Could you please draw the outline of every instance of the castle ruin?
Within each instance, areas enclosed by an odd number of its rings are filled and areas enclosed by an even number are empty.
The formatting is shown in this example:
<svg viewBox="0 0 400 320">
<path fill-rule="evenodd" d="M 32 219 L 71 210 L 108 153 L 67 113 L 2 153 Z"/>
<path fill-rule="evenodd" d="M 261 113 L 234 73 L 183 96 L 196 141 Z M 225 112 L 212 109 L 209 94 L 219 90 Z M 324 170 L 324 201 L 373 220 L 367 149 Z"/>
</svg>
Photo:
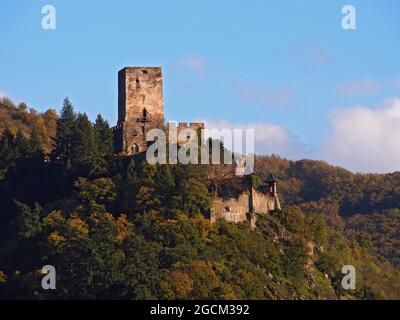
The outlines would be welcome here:
<svg viewBox="0 0 400 320">
<path fill-rule="evenodd" d="M 277 181 L 271 172 L 262 186 L 262 191 L 256 191 L 251 185 L 248 191 L 240 193 L 237 197 L 224 198 L 220 197 L 216 197 L 212 204 L 210 211 L 210 221 L 213 223 L 220 219 L 236 223 L 248 221 L 253 229 L 255 229 L 257 218 L 260 215 L 271 213 L 281 210 L 281 207 L 279 197 L 277 193 Z"/>
<path fill-rule="evenodd" d="M 190 137 L 185 135 L 188 128 L 194 130 L 204 129 L 204 123 L 182 123 L 177 124 L 171 123 L 165 126 L 163 91 L 162 76 L 162 71 L 160 67 L 126 67 L 118 72 L 118 124 L 113 128 L 116 153 L 126 156 L 133 156 L 146 151 L 148 147 L 146 136 L 148 131 L 156 128 L 164 130 L 168 133 L 171 129 L 176 130 L 178 145 L 185 144 Z M 214 224 L 219 218 L 235 223 L 248 221 L 254 229 L 258 215 L 274 212 L 281 209 L 277 192 L 275 179 L 271 173 L 264 185 L 266 190 L 262 192 L 256 191 L 252 187 L 238 195 L 238 197 L 229 198 L 215 197 L 210 210 L 210 221 Z"/>
<path fill-rule="evenodd" d="M 186 129 L 192 129 L 196 131 L 200 129 L 204 129 L 204 123 L 185 123 L 181 122 L 177 125 L 169 122 L 167 127 L 165 126 L 162 72 L 161 67 L 126 67 L 118 72 L 118 122 L 114 130 L 115 151 L 120 154 L 131 156 L 146 151 L 148 146 L 146 135 L 149 130 L 157 128 L 164 130 L 168 133 L 170 128 L 175 126 L 178 137 L 181 136 L 176 143 L 181 144 L 187 141 L 187 135 L 179 133 L 184 133 Z"/>
</svg>

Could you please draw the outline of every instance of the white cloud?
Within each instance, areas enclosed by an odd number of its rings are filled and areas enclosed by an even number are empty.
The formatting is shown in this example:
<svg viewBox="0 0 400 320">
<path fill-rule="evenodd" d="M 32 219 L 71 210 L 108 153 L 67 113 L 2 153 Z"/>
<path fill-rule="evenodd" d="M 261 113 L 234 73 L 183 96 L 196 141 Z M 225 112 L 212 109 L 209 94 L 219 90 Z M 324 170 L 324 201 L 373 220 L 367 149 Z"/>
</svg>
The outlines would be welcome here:
<svg viewBox="0 0 400 320">
<path fill-rule="evenodd" d="M 207 62 L 203 59 L 195 57 L 190 57 L 188 58 L 184 58 L 172 64 L 175 65 L 175 66 L 191 72 L 198 76 L 202 76 L 205 74 L 207 66 Z"/>
<path fill-rule="evenodd" d="M 382 105 L 375 108 L 369 108 L 361 106 L 336 110 L 333 114 L 330 123 L 330 131 L 328 137 L 322 142 L 317 155 L 330 163 L 336 164 L 357 172 L 373 172 L 380 173 L 398 171 L 400 170 L 400 98 L 394 98 L 385 101 Z"/>
<path fill-rule="evenodd" d="M 373 108 L 360 106 L 338 109 L 333 112 L 330 119 L 327 137 L 322 138 L 320 145 L 312 153 L 303 142 L 287 129 L 281 126 L 268 123 L 242 124 L 234 124 L 224 120 L 212 121 L 204 121 L 207 128 L 226 129 L 254 129 L 255 135 L 255 150 L 257 154 L 269 155 L 273 153 L 294 160 L 304 158 L 321 159 L 331 164 L 341 166 L 354 172 L 373 173 L 384 173 L 400 171 L 400 98 L 387 99 L 381 106 Z"/>
<path fill-rule="evenodd" d="M 305 145 L 296 137 L 287 130 L 284 127 L 268 123 L 244 124 L 234 124 L 224 120 L 220 120 L 216 121 L 204 121 L 207 129 L 216 129 L 220 130 L 225 129 L 243 129 L 241 130 L 250 129 L 254 129 L 254 150 L 256 154 L 268 155 L 275 154 L 292 159 L 298 159 L 303 157 L 305 153 Z M 216 139 L 221 137 L 212 137 Z"/>
<path fill-rule="evenodd" d="M 382 87 L 382 84 L 377 81 L 373 80 L 361 80 L 357 81 L 354 81 L 345 83 L 341 85 L 339 85 L 337 89 L 340 94 L 347 96 L 355 96 L 364 95 L 375 94 L 381 91 Z"/>
<path fill-rule="evenodd" d="M 167 66 L 166 71 L 168 79 L 168 84 L 171 88 L 180 92 L 189 93 L 195 91 L 199 85 L 199 78 L 203 77 L 207 74 L 208 68 L 209 63 L 205 60 L 201 58 L 193 57 L 187 57 L 179 60 L 171 61 Z"/>
<path fill-rule="evenodd" d="M 395 89 L 400 90 L 400 77 L 398 77 L 393 80 L 392 81 L 392 87 Z"/>
<path fill-rule="evenodd" d="M 6 97 L 6 94 L 2 91 L 0 89 L 0 98 Z"/>
</svg>

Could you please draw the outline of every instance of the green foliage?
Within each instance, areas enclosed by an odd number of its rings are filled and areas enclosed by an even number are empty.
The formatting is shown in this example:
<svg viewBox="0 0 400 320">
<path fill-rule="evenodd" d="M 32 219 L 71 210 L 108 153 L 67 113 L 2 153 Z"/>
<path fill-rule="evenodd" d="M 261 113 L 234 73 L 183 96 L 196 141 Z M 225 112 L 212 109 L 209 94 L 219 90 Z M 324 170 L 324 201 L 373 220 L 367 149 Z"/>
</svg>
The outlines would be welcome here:
<svg viewBox="0 0 400 320">
<path fill-rule="evenodd" d="M 376 211 L 382 211 L 388 209 L 400 208 L 400 173 L 396 172 L 391 174 L 354 174 L 342 168 L 332 166 L 324 162 L 310 160 L 290 161 L 274 156 L 270 157 L 258 157 L 256 161 L 256 174 L 265 179 L 269 170 L 276 169 L 274 172 L 279 182 L 279 189 L 282 195 L 284 202 L 288 204 L 301 204 L 311 202 L 320 202 L 331 203 L 336 202 L 339 206 L 339 213 L 343 216 L 349 216 L 358 213 L 370 214 Z"/>
<path fill-rule="evenodd" d="M 57 116 L 55 110 L 50 109 L 43 113 L 39 113 L 33 108 L 28 108 L 26 104 L 22 102 L 18 107 L 10 100 L 6 98 L 0 98 L 0 134 L 6 130 L 10 130 L 14 134 L 19 130 L 21 130 L 25 136 L 36 135 L 46 153 L 50 151 L 53 143 L 52 138 L 55 134 Z"/>
<path fill-rule="evenodd" d="M 28 206 L 20 202 L 15 201 L 15 205 L 17 206 L 18 214 L 18 236 L 27 239 L 35 237 L 42 229 L 42 225 L 40 220 L 41 216 L 42 209 L 38 203 L 35 203 L 33 210 Z"/>
<path fill-rule="evenodd" d="M 113 135 L 108 122 L 102 118 L 103 117 L 99 114 L 96 119 L 94 126 L 96 138 L 96 146 L 97 144 L 99 154 L 105 156 L 103 155 L 108 155 L 112 154 L 113 150 Z"/>
<path fill-rule="evenodd" d="M 257 175 L 253 174 L 250 175 L 251 184 L 252 188 L 255 188 L 253 189 L 257 190 L 261 183 L 260 179 Z"/>
<path fill-rule="evenodd" d="M 290 161 L 274 156 L 256 158 L 256 173 L 250 177 L 251 185 L 257 189 L 270 171 L 274 172 L 284 204 L 282 211 L 258 217 L 256 230 L 252 230 L 247 223 L 234 224 L 223 221 L 211 224 L 207 217 L 213 197 L 220 192 L 228 194 L 243 191 L 247 179 L 233 178 L 231 168 L 226 166 L 150 165 L 140 157 L 126 158 L 112 155 L 112 132 L 107 122 L 99 115 L 93 125 L 85 114 L 76 114 L 70 101 L 66 98 L 59 118 L 51 111 L 39 115 L 23 104 L 17 107 L 4 98 L 0 122 L 3 129 L 0 139 L 0 298 L 37 299 L 341 299 L 387 299 L 400 297 L 399 246 L 400 175 L 357 175 L 319 161 Z M 57 267 L 57 290 L 44 292 L 40 286 L 40 268 L 47 263 Z M 342 267 L 349 264 L 357 269 L 357 290 L 347 291 L 341 287 Z M 54 136 L 54 143 L 51 149 L 46 138 Z M 42 127 L 47 125 L 54 133 L 43 132 Z M 51 126 L 57 119 L 57 128 Z M 354 215 L 357 211 L 365 215 Z"/>
<path fill-rule="evenodd" d="M 78 189 L 78 193 L 77 197 L 81 205 L 80 204 L 79 211 L 86 212 L 92 210 L 92 208 L 96 208 L 100 209 L 105 210 L 113 208 L 116 197 L 116 188 L 114 184 L 110 178 L 100 178 L 93 181 L 89 181 L 84 178 L 80 178 L 75 182 L 74 186 Z"/>
<path fill-rule="evenodd" d="M 111 131 L 107 122 L 103 120 L 99 114 L 94 125 L 90 122 L 86 114 L 76 114 L 72 105 L 68 98 L 66 98 L 61 111 L 61 115 L 57 123 L 57 130 L 52 153 L 52 160 L 62 162 L 67 170 L 78 176 L 97 177 L 106 174 L 108 167 L 104 156 L 109 155 L 113 149 Z"/>
<path fill-rule="evenodd" d="M 66 163 L 68 167 L 70 166 L 72 150 L 72 147 L 74 143 L 74 134 L 76 115 L 73 106 L 67 97 L 63 103 L 60 117 L 57 121 L 57 127 L 56 136 L 54 140 L 54 146 L 52 152 L 52 158 L 55 160 L 60 160 Z"/>
<path fill-rule="evenodd" d="M 400 266 L 400 209 L 393 209 L 391 210 L 387 210 L 382 213 L 378 213 L 370 215 L 356 215 L 349 218 L 346 227 L 346 233 L 349 238 L 356 241 L 361 246 L 368 249 L 370 252 L 383 259 L 387 259 L 396 266 Z"/>
</svg>

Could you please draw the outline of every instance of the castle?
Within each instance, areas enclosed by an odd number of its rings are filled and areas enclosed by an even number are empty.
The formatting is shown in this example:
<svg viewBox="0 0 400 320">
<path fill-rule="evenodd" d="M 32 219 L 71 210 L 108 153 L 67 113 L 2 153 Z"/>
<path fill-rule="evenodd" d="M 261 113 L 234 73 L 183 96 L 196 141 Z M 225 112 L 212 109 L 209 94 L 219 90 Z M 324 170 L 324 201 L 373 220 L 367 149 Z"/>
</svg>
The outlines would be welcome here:
<svg viewBox="0 0 400 320">
<path fill-rule="evenodd" d="M 213 202 L 210 211 L 210 219 L 212 223 L 216 222 L 219 219 L 223 219 L 235 223 L 248 221 L 253 229 L 255 228 L 258 215 L 273 213 L 282 209 L 277 192 L 277 181 L 271 172 L 268 177 L 261 187 L 262 192 L 255 190 L 251 185 L 248 191 L 240 193 L 237 197 L 224 198 L 216 197 Z"/>
<path fill-rule="evenodd" d="M 148 131 L 155 128 L 164 129 L 174 125 L 173 123 L 168 123 L 168 127 L 165 127 L 162 81 L 162 71 L 160 67 L 126 67 L 118 72 L 118 122 L 116 127 L 114 127 L 115 152 L 130 156 L 147 151 L 148 144 L 146 140 L 146 135 Z M 204 123 L 179 123 L 176 129 L 178 137 L 180 132 L 188 128 L 196 130 L 204 128 Z M 178 143 L 182 143 L 186 141 L 178 141 Z"/>
<path fill-rule="evenodd" d="M 171 125 L 175 126 L 177 134 L 189 128 L 197 131 L 204 128 L 204 123 L 181 123 L 177 126 L 172 123 L 165 124 L 162 79 L 162 71 L 160 67 L 126 67 L 118 72 L 118 124 L 113 128 L 114 134 L 115 152 L 127 156 L 132 156 L 145 152 L 148 147 L 146 135 L 149 130 L 157 128 L 167 131 Z M 224 219 L 234 223 L 248 221 L 254 229 L 258 215 L 276 211 L 281 209 L 275 179 L 271 173 L 264 185 L 265 190 L 261 193 L 250 186 L 247 191 L 241 193 L 236 197 L 226 198 L 216 197 L 211 205 L 210 214 L 210 221 L 213 223 L 219 219 Z M 177 141 L 178 145 L 187 141 Z"/>
</svg>

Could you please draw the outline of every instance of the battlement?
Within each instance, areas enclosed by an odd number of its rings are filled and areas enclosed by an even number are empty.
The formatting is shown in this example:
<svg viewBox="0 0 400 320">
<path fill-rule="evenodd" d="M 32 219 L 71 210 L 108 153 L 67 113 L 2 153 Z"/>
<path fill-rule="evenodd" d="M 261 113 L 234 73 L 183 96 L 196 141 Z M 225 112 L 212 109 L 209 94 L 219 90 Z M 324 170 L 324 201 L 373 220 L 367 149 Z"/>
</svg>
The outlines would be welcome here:
<svg viewBox="0 0 400 320">
<path fill-rule="evenodd" d="M 205 126 L 204 123 L 195 123 L 179 122 L 177 126 L 178 129 L 190 128 L 195 130 L 200 129 L 204 129 Z M 167 125 L 167 127 L 174 126 L 176 126 L 176 123 L 172 122 L 168 122 Z"/>
<path fill-rule="evenodd" d="M 118 124 L 113 128 L 116 152 L 131 155 L 147 150 L 146 135 L 149 130 L 157 128 L 165 130 L 163 97 L 162 86 L 162 71 L 160 67 L 125 67 L 118 72 Z M 192 134 L 189 129 L 193 130 L 197 133 L 199 129 L 205 129 L 204 123 L 192 122 L 193 123 L 179 122 L 178 124 L 174 123 L 167 123 L 167 130 L 175 129 L 178 136 L 178 145 L 187 142 Z"/>
<path fill-rule="evenodd" d="M 179 122 L 177 125 L 176 122 L 168 122 L 167 125 L 167 129 L 172 128 L 176 128 L 179 132 L 179 130 L 188 129 L 198 130 L 199 129 L 203 129 L 205 128 L 205 124 L 203 123 L 195 123 Z"/>
</svg>

